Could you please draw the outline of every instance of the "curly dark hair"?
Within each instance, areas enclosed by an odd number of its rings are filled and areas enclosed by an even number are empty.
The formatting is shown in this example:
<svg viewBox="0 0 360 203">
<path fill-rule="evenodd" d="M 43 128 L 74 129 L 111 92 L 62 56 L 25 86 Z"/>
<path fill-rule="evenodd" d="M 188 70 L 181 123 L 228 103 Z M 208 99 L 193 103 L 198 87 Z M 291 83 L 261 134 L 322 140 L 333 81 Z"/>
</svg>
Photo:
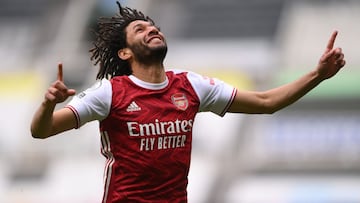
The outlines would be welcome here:
<svg viewBox="0 0 360 203">
<path fill-rule="evenodd" d="M 95 35 L 95 39 L 93 43 L 94 47 L 88 51 L 92 53 L 91 60 L 94 61 L 94 65 L 100 65 L 100 68 L 97 74 L 96 78 L 99 79 L 106 78 L 123 75 L 130 75 L 132 72 L 131 68 L 128 62 L 123 60 L 118 57 L 118 52 L 119 50 L 127 47 L 126 36 L 125 28 L 132 22 L 136 20 L 140 20 L 147 21 L 153 24 L 155 23 L 150 17 L 146 16 L 140 11 L 126 7 L 122 7 L 117 0 L 117 4 L 119 8 L 119 13 L 112 17 L 103 17 L 99 18 L 98 25 L 98 30 L 94 31 Z"/>
</svg>

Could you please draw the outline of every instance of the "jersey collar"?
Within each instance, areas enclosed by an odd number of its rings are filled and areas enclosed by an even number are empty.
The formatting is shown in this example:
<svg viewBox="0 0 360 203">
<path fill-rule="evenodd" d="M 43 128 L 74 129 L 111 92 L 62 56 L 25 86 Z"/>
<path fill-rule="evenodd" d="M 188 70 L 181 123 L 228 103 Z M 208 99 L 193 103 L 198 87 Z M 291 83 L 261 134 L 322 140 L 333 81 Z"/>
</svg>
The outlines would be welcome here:
<svg viewBox="0 0 360 203">
<path fill-rule="evenodd" d="M 137 85 L 143 88 L 153 90 L 159 90 L 164 88 L 168 85 L 169 81 L 167 76 L 165 80 L 166 81 L 159 83 L 151 83 L 143 81 L 133 75 L 130 75 L 128 76 L 131 81 Z"/>
</svg>

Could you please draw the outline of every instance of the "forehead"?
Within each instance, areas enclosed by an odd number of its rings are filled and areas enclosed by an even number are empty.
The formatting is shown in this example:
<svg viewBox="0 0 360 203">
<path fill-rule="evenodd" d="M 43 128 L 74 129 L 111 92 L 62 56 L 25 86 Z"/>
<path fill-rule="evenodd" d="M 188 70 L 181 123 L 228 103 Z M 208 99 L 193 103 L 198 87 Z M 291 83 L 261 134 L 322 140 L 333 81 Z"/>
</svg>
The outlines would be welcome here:
<svg viewBox="0 0 360 203">
<path fill-rule="evenodd" d="M 129 24 L 126 28 L 128 29 L 132 29 L 138 26 L 150 26 L 154 24 L 148 21 L 140 20 L 136 20 L 134 21 L 133 21 L 130 23 Z"/>
</svg>

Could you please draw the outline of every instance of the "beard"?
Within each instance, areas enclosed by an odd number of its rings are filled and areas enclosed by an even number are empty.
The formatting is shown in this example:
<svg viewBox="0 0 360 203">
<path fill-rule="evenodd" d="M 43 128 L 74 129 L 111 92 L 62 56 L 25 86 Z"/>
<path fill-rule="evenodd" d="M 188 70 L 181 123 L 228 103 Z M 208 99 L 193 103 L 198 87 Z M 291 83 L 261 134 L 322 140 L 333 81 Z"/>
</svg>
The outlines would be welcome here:
<svg viewBox="0 0 360 203">
<path fill-rule="evenodd" d="M 167 47 L 166 42 L 164 45 L 160 45 L 155 47 L 150 47 L 140 43 L 136 43 L 138 44 L 129 45 L 129 47 L 132 51 L 136 60 L 140 63 L 147 65 L 149 65 L 163 62 L 167 53 Z"/>
</svg>

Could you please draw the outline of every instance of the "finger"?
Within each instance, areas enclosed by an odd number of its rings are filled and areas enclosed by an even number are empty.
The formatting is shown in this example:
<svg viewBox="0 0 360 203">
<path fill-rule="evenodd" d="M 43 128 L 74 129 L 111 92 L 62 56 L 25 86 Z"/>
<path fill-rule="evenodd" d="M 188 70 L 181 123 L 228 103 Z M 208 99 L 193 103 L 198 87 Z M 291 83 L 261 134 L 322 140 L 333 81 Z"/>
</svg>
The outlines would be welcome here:
<svg viewBox="0 0 360 203">
<path fill-rule="evenodd" d="M 67 86 L 61 81 L 57 81 L 53 83 L 52 87 L 58 90 L 58 91 L 65 92 L 68 90 Z"/>
<path fill-rule="evenodd" d="M 341 54 L 335 55 L 335 59 L 338 60 L 343 60 L 344 58 L 344 54 L 340 53 Z"/>
<path fill-rule="evenodd" d="M 61 101 L 59 102 L 63 101 L 65 96 L 64 96 L 62 92 L 55 88 L 49 88 L 47 94 L 47 98 L 52 101 L 58 102 Z"/>
<path fill-rule="evenodd" d="M 50 102 L 55 102 L 56 99 L 54 95 L 49 92 L 46 92 L 45 97 L 46 100 Z"/>
<path fill-rule="evenodd" d="M 335 54 L 335 50 L 330 50 L 326 52 L 325 52 L 323 56 L 322 56 L 320 61 L 323 63 L 328 63 L 332 56 L 333 57 Z"/>
<path fill-rule="evenodd" d="M 331 36 L 329 40 L 326 48 L 326 52 L 328 52 L 333 49 L 336 37 L 337 37 L 338 31 L 334 31 Z"/>
<path fill-rule="evenodd" d="M 59 63 L 58 66 L 58 73 L 57 78 L 59 81 L 63 81 L 63 74 L 62 63 Z"/>
<path fill-rule="evenodd" d="M 344 67 L 346 65 L 346 61 L 344 60 L 342 60 L 340 65 L 342 66 L 340 67 Z"/>
<path fill-rule="evenodd" d="M 344 62 L 344 55 L 342 54 L 337 58 L 336 59 L 336 64 L 338 64 L 342 63 L 343 60 Z"/>
<path fill-rule="evenodd" d="M 72 89 L 68 89 L 70 90 L 67 90 L 67 94 L 68 96 L 72 96 L 76 94 L 76 90 Z"/>
<path fill-rule="evenodd" d="M 335 51 L 335 57 L 336 59 L 340 57 L 342 54 L 343 56 L 342 49 L 340 48 L 336 48 Z"/>
<path fill-rule="evenodd" d="M 76 94 L 76 90 L 74 89 L 68 89 L 67 87 L 63 82 L 59 81 L 55 81 L 49 89 L 49 91 L 51 91 L 55 96 L 57 93 L 58 92 L 64 95 L 68 96 L 72 96 Z"/>
<path fill-rule="evenodd" d="M 52 87 L 51 86 L 48 90 L 48 92 L 56 97 L 61 97 L 63 93 L 59 89 Z"/>
</svg>

